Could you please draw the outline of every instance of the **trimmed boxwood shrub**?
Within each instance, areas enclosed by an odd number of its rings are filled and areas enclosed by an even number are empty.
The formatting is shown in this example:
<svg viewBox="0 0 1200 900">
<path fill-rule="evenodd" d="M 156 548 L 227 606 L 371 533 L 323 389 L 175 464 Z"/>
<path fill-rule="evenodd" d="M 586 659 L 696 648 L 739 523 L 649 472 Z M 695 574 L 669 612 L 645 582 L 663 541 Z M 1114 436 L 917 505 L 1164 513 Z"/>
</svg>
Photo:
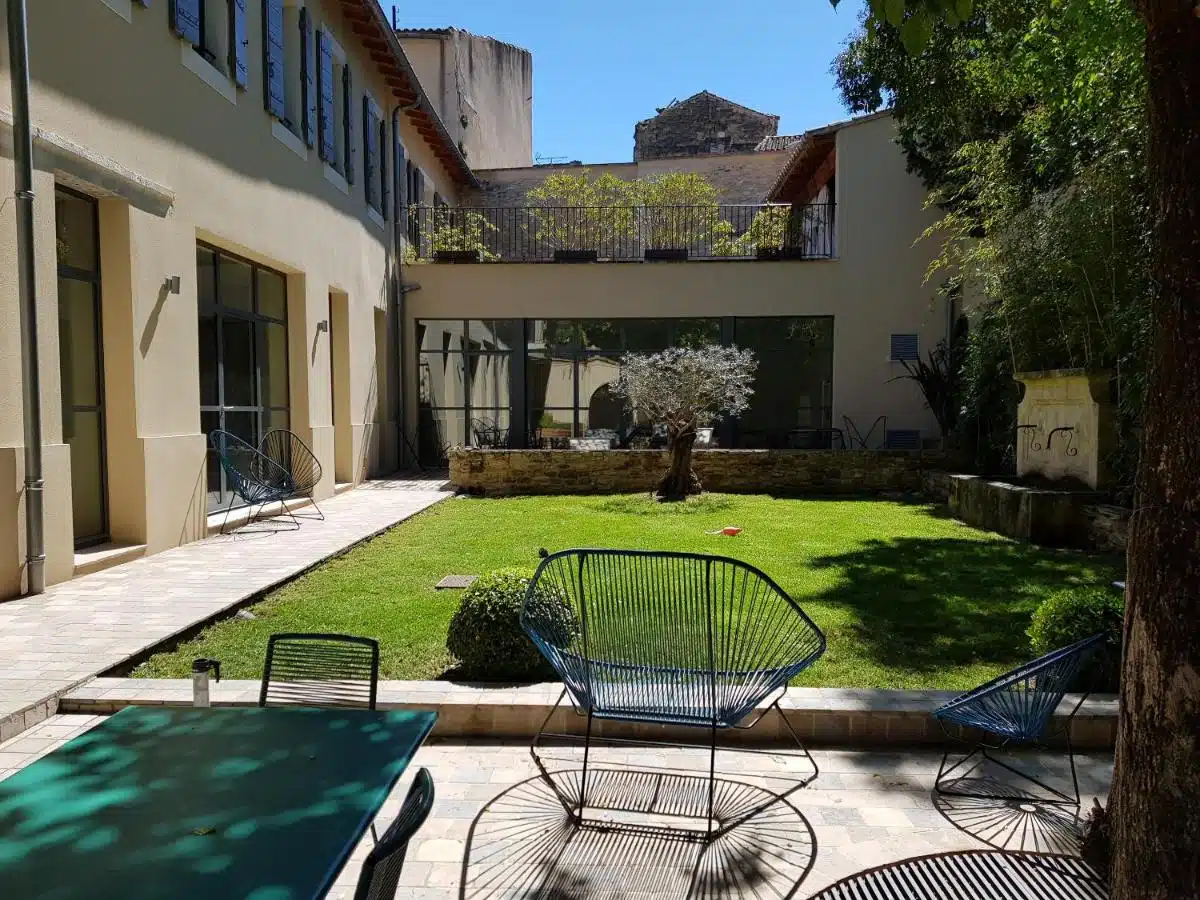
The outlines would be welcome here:
<svg viewBox="0 0 1200 900">
<path fill-rule="evenodd" d="M 500 570 L 483 575 L 465 590 L 459 607 L 450 623 L 446 647 L 461 663 L 461 676 L 486 681 L 536 681 L 557 679 L 555 672 L 521 627 L 520 616 L 531 580 L 529 573 L 512 570 Z M 578 630 L 578 624 L 572 608 L 555 588 L 542 584 L 532 602 L 539 605 L 538 619 L 557 623 L 556 643 L 568 644 Z"/>
<path fill-rule="evenodd" d="M 1125 596 L 1112 588 L 1091 586 L 1063 589 L 1047 597 L 1034 613 L 1028 632 L 1033 653 L 1040 656 L 1102 632 L 1108 635 L 1108 643 L 1094 654 L 1076 682 L 1075 688 L 1110 693 L 1118 691 Z"/>
</svg>

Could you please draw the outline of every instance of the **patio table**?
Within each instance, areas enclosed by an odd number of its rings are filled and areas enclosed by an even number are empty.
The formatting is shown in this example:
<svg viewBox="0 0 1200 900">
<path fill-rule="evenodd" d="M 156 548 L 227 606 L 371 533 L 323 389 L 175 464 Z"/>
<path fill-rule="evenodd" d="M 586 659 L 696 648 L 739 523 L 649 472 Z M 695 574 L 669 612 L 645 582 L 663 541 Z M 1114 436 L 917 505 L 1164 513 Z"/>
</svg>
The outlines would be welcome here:
<svg viewBox="0 0 1200 900">
<path fill-rule="evenodd" d="M 0 783 L 0 896 L 28 900 L 208 898 L 215 900 L 292 900 L 323 897 L 435 722 L 435 712 L 270 708 L 170 708 L 129 707 Z"/>
</svg>

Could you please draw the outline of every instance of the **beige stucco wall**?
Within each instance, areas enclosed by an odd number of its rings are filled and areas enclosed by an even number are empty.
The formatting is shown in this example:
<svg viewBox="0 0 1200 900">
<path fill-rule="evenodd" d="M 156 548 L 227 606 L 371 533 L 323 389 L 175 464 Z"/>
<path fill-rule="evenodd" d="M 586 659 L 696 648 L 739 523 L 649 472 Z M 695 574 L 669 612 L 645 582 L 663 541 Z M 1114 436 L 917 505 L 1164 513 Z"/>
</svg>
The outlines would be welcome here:
<svg viewBox="0 0 1200 900">
<path fill-rule="evenodd" d="M 532 57 L 528 50 L 488 37 L 450 27 L 442 32 L 401 32 L 400 40 L 423 86 L 455 141 L 461 141 L 469 164 L 476 169 L 529 166 L 533 163 L 532 113 L 533 107 L 533 80 Z"/>
<path fill-rule="evenodd" d="M 761 204 L 790 156 L 786 150 L 648 160 L 628 163 L 609 163 L 580 166 L 542 166 L 504 169 L 480 170 L 476 173 L 483 184 L 482 190 L 472 192 L 463 202 L 471 205 L 508 207 L 523 205 L 528 191 L 540 185 L 549 175 L 562 173 L 575 174 L 585 169 L 594 177 L 606 173 L 625 180 L 632 180 L 673 172 L 695 173 L 704 177 L 718 189 L 720 202 L 726 204 Z"/>
<path fill-rule="evenodd" d="M 35 151 L 41 370 L 47 467 L 48 570 L 51 582 L 70 576 L 73 565 L 68 462 L 61 429 L 54 223 L 55 180 L 100 197 L 103 336 L 111 529 L 113 540 L 146 544 L 151 553 L 205 534 L 204 439 L 200 432 L 195 247 L 200 239 L 288 274 L 291 427 L 313 445 L 327 473 L 318 496 L 332 492 L 334 469 L 329 333 L 316 327 L 329 317 L 328 293 L 338 290 L 347 297 L 346 439 L 354 480 L 395 467 L 394 392 L 387 364 L 394 352 L 389 290 L 390 229 L 368 215 L 363 193 L 361 100 L 354 107 L 358 182 L 347 188 L 331 182 L 316 152 L 277 138 L 263 104 L 261 4 L 249 4 L 249 86 L 230 99 L 184 64 L 188 49 L 168 30 L 168 3 L 130 6 L 128 20 L 101 1 L 42 0 L 29 4 L 32 116 L 40 134 Z M 0 539 L 0 598 L 13 594 L 20 582 L 20 554 L 9 551 L 23 531 L 18 490 L 23 446 L 14 213 L 10 202 L 0 214 Z M 392 97 L 335 1 L 307 0 L 317 26 L 328 30 L 348 54 L 357 96 L 368 90 L 391 121 Z M 404 146 L 444 197 L 456 197 L 455 185 L 406 118 L 401 118 Z M 12 194 L 11 133 L 0 124 L 0 190 Z M 0 69 L 0 105 L 6 105 L 10 90 L 6 54 Z M 163 283 L 177 274 L 182 293 L 169 294 Z"/>
<path fill-rule="evenodd" d="M 925 193 L 919 180 L 906 172 L 904 158 L 895 143 L 892 119 L 883 117 L 844 128 L 838 135 L 837 221 L 838 259 L 823 261 L 712 261 L 669 264 L 609 264 L 563 265 L 531 263 L 411 267 L 406 276 L 422 288 L 409 296 L 407 314 L 411 319 L 464 317 L 611 318 L 811 315 L 834 317 L 833 424 L 841 427 L 843 415 L 852 417 L 864 434 L 878 416 L 887 415 L 889 429 L 920 429 L 926 437 L 937 437 L 936 424 L 917 387 L 910 381 L 892 381 L 905 370 L 889 360 L 891 333 L 918 333 L 922 356 L 945 336 L 947 320 L 944 302 L 936 300 L 933 286 L 923 284 L 926 267 L 938 247 L 931 241 L 917 241 L 935 216 L 923 208 Z M 414 428 L 415 394 L 409 394 L 407 427 Z"/>
</svg>

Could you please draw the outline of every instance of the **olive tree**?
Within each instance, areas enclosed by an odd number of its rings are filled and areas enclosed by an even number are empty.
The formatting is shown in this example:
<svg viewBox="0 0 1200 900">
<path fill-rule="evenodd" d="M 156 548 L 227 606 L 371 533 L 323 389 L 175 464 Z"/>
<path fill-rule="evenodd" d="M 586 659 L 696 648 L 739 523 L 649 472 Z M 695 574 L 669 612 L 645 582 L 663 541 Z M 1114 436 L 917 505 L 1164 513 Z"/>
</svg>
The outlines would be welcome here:
<svg viewBox="0 0 1200 900">
<path fill-rule="evenodd" d="M 692 454 L 698 428 L 711 424 L 717 417 L 740 414 L 747 408 L 757 365 L 753 352 L 732 346 L 726 347 L 712 345 L 699 348 L 673 348 L 651 355 L 627 354 L 622 360 L 621 374 L 614 387 L 614 393 L 624 398 L 635 418 L 666 425 L 671 464 L 657 485 L 656 493 L 662 501 L 679 501 L 702 491 L 702 486 L 692 467 Z"/>
</svg>

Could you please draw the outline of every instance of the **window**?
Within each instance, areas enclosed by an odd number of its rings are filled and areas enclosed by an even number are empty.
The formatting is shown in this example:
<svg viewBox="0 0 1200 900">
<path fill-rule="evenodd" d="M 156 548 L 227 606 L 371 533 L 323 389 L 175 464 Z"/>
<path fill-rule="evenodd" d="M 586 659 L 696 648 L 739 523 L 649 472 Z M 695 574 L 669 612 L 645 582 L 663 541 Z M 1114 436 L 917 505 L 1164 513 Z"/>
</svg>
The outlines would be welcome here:
<svg viewBox="0 0 1200 900">
<path fill-rule="evenodd" d="M 784 448 L 792 446 L 797 431 L 829 428 L 832 423 L 832 396 L 834 341 L 834 321 L 832 317 L 739 317 L 734 320 L 734 343 L 755 353 L 758 363 L 750 405 L 736 423 L 736 444 L 748 448 Z"/>
<path fill-rule="evenodd" d="M 380 151 L 386 146 L 386 126 L 381 108 L 370 96 L 363 94 L 363 177 L 365 196 L 368 206 L 385 217 L 387 187 L 386 174 L 386 162 Z"/>
<path fill-rule="evenodd" d="M 914 361 L 919 359 L 919 339 L 917 334 L 892 334 L 890 341 L 890 361 Z"/>
<path fill-rule="evenodd" d="M 318 142 L 321 158 L 352 184 L 354 180 L 353 161 L 353 120 L 351 115 L 352 77 L 345 53 L 337 42 L 324 30 L 317 33 Z"/>
<path fill-rule="evenodd" d="M 199 329 L 200 397 L 202 429 L 206 435 L 214 429 L 226 430 L 257 447 L 267 430 L 290 427 L 289 402 L 286 277 L 281 274 L 204 245 L 197 246 Z M 210 510 L 228 503 L 231 495 L 218 461 L 210 455 L 207 473 Z"/>
<path fill-rule="evenodd" d="M 310 90 L 311 55 L 307 13 L 301 0 L 265 0 L 263 7 L 264 20 L 263 33 L 264 100 L 267 111 L 299 137 L 308 138 L 305 116 Z"/>
<path fill-rule="evenodd" d="M 172 29 L 215 69 L 232 78 L 239 88 L 245 88 L 248 82 L 248 43 L 247 0 L 170 0 L 170 19 Z"/>
<path fill-rule="evenodd" d="M 415 246 L 420 246 L 420 213 L 413 215 L 412 208 L 422 204 L 424 197 L 424 177 L 421 170 L 408 160 L 406 168 L 406 193 L 410 209 L 408 221 L 408 238 L 410 243 Z"/>
</svg>

